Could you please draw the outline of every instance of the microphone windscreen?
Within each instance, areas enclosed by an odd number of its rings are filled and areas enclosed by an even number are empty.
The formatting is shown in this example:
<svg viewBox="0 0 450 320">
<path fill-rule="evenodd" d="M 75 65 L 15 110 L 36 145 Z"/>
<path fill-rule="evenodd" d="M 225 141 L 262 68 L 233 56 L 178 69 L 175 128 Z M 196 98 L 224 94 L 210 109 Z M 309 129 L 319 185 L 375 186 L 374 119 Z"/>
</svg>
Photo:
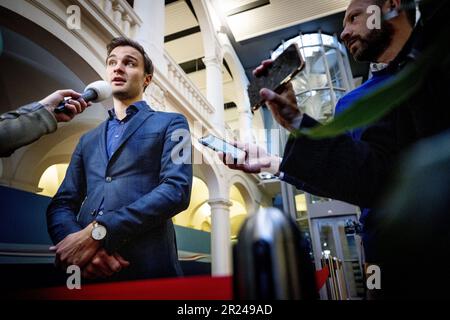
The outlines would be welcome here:
<svg viewBox="0 0 450 320">
<path fill-rule="evenodd" d="M 112 90 L 111 86 L 105 81 L 101 80 L 97 81 L 90 84 L 85 88 L 85 92 L 89 90 L 94 90 L 97 94 L 97 98 L 91 101 L 95 103 L 108 99 L 112 94 Z"/>
</svg>

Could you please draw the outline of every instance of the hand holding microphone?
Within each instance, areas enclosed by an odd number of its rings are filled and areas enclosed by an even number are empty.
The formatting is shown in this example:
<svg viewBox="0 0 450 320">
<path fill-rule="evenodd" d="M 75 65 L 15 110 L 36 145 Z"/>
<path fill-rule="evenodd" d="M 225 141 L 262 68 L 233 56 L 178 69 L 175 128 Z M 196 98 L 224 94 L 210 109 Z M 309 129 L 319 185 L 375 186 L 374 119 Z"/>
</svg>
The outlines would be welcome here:
<svg viewBox="0 0 450 320">
<path fill-rule="evenodd" d="M 87 86 L 83 94 L 78 93 L 73 90 L 58 90 L 40 101 L 40 104 L 44 105 L 47 109 L 54 114 L 57 121 L 60 122 L 67 122 L 74 118 L 74 116 L 82 112 L 91 105 L 91 102 L 99 102 L 107 99 L 111 96 L 112 92 L 110 85 L 105 81 L 96 81 Z"/>
<path fill-rule="evenodd" d="M 90 103 L 88 103 L 81 98 L 81 94 L 69 89 L 65 90 L 60 90 L 56 91 L 45 98 L 38 103 L 44 105 L 47 110 L 54 115 L 58 122 L 67 122 L 74 118 L 75 115 L 83 112 L 86 107 L 90 106 Z M 57 113 L 56 108 L 61 101 L 62 100 L 63 105 L 68 112 L 63 113 L 61 112 Z M 66 101 L 65 98 L 69 98 Z"/>
</svg>

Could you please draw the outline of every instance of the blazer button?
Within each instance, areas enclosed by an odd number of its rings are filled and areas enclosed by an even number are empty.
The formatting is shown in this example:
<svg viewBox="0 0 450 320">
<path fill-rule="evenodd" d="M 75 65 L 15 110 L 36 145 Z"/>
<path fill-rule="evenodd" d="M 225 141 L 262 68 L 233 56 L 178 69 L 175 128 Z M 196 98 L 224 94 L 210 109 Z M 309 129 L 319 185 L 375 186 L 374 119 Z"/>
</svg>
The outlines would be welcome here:
<svg viewBox="0 0 450 320">
<path fill-rule="evenodd" d="M 106 182 L 108 182 L 108 183 L 112 181 L 112 177 L 106 177 Z"/>
<path fill-rule="evenodd" d="M 104 215 L 103 214 L 103 211 L 99 211 L 98 214 L 100 216 Z"/>
</svg>

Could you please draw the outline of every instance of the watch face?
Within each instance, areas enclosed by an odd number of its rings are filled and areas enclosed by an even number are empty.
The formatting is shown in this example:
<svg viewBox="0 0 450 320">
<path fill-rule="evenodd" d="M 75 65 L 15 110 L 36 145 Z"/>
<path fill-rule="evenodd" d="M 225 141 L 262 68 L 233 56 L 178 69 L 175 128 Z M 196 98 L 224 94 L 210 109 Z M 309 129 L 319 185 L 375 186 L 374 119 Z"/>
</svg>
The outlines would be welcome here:
<svg viewBox="0 0 450 320">
<path fill-rule="evenodd" d="M 104 226 L 98 225 L 92 231 L 92 238 L 96 240 L 102 240 L 106 235 L 106 228 Z"/>
</svg>

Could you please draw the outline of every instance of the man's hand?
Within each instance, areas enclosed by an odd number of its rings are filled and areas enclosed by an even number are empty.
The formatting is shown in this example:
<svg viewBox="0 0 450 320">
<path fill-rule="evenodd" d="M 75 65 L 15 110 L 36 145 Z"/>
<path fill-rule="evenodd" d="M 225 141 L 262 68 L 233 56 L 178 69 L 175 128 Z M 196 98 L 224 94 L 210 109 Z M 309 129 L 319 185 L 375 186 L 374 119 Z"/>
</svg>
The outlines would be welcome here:
<svg viewBox="0 0 450 320">
<path fill-rule="evenodd" d="M 290 82 L 284 86 L 284 89 L 279 95 L 270 89 L 264 88 L 260 90 L 260 95 L 263 100 L 265 100 L 266 104 L 270 109 L 276 121 L 285 128 L 290 131 L 297 129 L 300 124 L 302 118 L 302 114 L 298 108 L 295 93 L 292 85 Z M 252 73 L 257 77 L 258 77 L 266 74 L 272 65 L 272 60 L 264 60 Z"/>
<path fill-rule="evenodd" d="M 91 232 L 93 228 L 93 224 L 89 224 L 86 228 L 78 232 L 69 235 L 61 241 L 55 246 L 50 247 L 50 250 L 57 252 L 55 262 L 56 266 L 66 269 L 69 265 L 76 265 L 82 268 L 91 260 L 100 247 L 100 242 L 95 240 L 91 236 Z"/>
<path fill-rule="evenodd" d="M 237 162 L 234 162 L 234 160 L 230 154 L 225 154 L 221 152 L 218 152 L 218 155 L 224 163 L 226 165 L 231 169 L 240 170 L 247 173 L 258 173 L 262 171 L 268 172 L 274 174 L 278 173 L 280 162 L 281 164 L 281 158 L 267 153 L 265 149 L 255 144 L 246 144 L 239 142 L 235 141 L 230 143 L 238 148 L 244 150 L 246 154 L 244 159 L 237 159 Z"/>
<path fill-rule="evenodd" d="M 51 94 L 39 102 L 40 104 L 44 105 L 47 110 L 53 114 L 58 122 L 67 122 L 71 120 L 78 114 L 83 112 L 92 103 L 86 103 L 83 99 L 77 100 L 76 99 L 80 98 L 81 94 L 72 90 L 68 89 L 69 90 L 59 90 Z M 70 114 L 62 113 L 55 113 L 54 111 L 58 104 L 67 97 L 73 98 L 67 100 L 65 106 L 70 112 Z"/>
<path fill-rule="evenodd" d="M 106 278 L 111 276 L 115 273 L 120 272 L 124 268 L 129 267 L 130 263 L 122 258 L 119 254 L 108 255 L 104 248 L 99 249 L 90 262 L 82 271 L 82 276 L 87 279 Z"/>
</svg>

